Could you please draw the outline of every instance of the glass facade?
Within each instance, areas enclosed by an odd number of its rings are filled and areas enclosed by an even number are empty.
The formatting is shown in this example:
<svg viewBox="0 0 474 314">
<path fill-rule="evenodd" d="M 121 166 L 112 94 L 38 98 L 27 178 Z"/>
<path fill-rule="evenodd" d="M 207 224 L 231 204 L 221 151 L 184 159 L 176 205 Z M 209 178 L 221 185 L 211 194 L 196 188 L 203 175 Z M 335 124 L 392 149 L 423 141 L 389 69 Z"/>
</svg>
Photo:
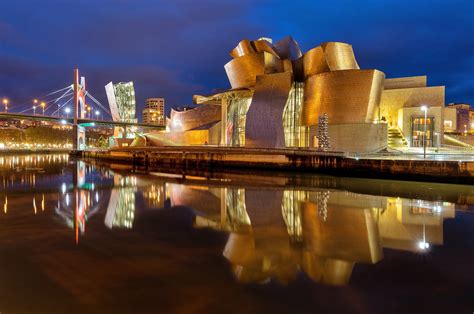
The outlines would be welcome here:
<svg viewBox="0 0 474 314">
<path fill-rule="evenodd" d="M 114 90 L 116 98 L 117 105 L 121 121 L 123 122 L 136 123 L 137 121 L 135 117 L 136 105 L 134 87 L 133 82 L 126 83 L 122 83 L 114 84 Z"/>
<path fill-rule="evenodd" d="M 285 190 L 283 194 L 282 207 L 282 216 L 285 222 L 287 229 L 287 231 L 291 238 L 292 242 L 301 242 L 303 239 L 302 215 L 301 206 L 302 202 L 308 199 L 308 192 L 306 191 Z"/>
<path fill-rule="evenodd" d="M 287 101 L 283 114 L 283 124 L 285 140 L 285 145 L 288 147 L 308 147 L 309 143 L 308 138 L 308 127 L 301 126 L 301 122 L 300 118 L 301 114 L 301 110 L 304 99 L 304 83 L 300 82 L 294 82 Z"/>
<path fill-rule="evenodd" d="M 411 121 L 412 140 L 411 147 L 424 147 L 425 129 L 425 119 L 421 117 L 413 117 Z M 426 120 L 426 147 L 433 147 L 434 119 L 433 117 L 428 117 Z"/>
<path fill-rule="evenodd" d="M 249 109 L 251 101 L 251 98 L 235 98 L 230 100 L 227 113 L 227 126 L 226 130 L 227 134 L 227 145 L 232 146 L 245 146 L 245 129 L 246 115 Z"/>
<path fill-rule="evenodd" d="M 226 219 L 227 223 L 231 230 L 240 230 L 244 226 L 250 226 L 251 222 L 246 210 L 245 197 L 245 189 L 226 189 L 226 212 L 227 216 Z"/>
<path fill-rule="evenodd" d="M 285 146 L 290 147 L 309 147 L 309 128 L 301 125 L 301 118 L 300 120 L 302 106 L 304 99 L 304 83 L 300 82 L 294 82 L 289 94 L 288 99 L 285 105 L 282 118 L 285 141 Z M 245 134 L 246 116 L 250 106 L 252 98 L 246 97 L 244 98 L 235 98 L 230 100 L 228 105 L 226 130 L 227 140 L 227 145 L 232 146 L 245 146 Z"/>
</svg>

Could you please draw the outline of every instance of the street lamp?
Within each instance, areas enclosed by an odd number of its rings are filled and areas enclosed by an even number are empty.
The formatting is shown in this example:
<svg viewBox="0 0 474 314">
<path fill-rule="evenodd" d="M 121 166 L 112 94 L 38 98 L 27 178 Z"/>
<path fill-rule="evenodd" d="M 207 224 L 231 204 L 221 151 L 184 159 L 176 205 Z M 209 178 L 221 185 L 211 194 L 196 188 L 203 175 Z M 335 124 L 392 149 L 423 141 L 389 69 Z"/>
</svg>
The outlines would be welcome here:
<svg viewBox="0 0 474 314">
<path fill-rule="evenodd" d="M 66 107 L 65 110 L 67 118 L 69 118 L 70 108 L 68 107 Z"/>
<path fill-rule="evenodd" d="M 99 110 L 96 110 L 95 113 L 97 121 L 99 118 L 100 113 Z"/>
<path fill-rule="evenodd" d="M 428 108 L 426 105 L 422 105 L 424 106 L 421 106 L 421 110 L 424 111 L 424 128 L 423 145 L 423 151 L 424 159 L 426 159 L 426 146 L 427 126 L 427 114 Z"/>
<path fill-rule="evenodd" d="M 45 114 L 45 106 L 46 106 L 45 102 L 41 102 L 40 106 L 42 107 L 42 113 L 44 117 Z"/>
<path fill-rule="evenodd" d="M 36 107 L 34 104 L 32 108 L 33 110 L 33 115 L 35 115 Z"/>
<path fill-rule="evenodd" d="M 4 106 L 5 110 L 6 113 L 8 110 L 8 104 L 9 102 L 7 98 L 4 98 L 3 101 Z"/>
</svg>

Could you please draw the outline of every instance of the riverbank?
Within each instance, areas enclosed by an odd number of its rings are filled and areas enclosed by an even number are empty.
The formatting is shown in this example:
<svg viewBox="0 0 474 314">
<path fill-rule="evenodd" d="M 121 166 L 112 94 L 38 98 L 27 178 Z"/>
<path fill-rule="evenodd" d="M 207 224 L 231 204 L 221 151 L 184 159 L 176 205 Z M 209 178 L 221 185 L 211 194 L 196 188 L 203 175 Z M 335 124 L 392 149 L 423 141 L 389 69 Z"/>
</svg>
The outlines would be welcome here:
<svg viewBox="0 0 474 314">
<path fill-rule="evenodd" d="M 157 168 L 165 168 L 187 170 L 191 169 L 211 172 L 220 171 L 228 168 L 239 169 L 259 169 L 322 173 L 341 176 L 393 179 L 419 181 L 442 182 L 464 184 L 474 184 L 474 162 L 470 161 L 435 160 L 405 160 L 393 155 L 393 160 L 388 156 L 379 159 L 375 158 L 346 157 L 343 153 L 334 152 L 326 153 L 303 149 L 264 149 L 225 147 L 159 147 L 155 148 L 129 148 L 113 149 L 105 151 L 90 151 L 76 152 L 71 155 L 81 158 L 101 160 L 116 163 L 120 163 L 152 169 Z"/>
<path fill-rule="evenodd" d="M 39 154 L 52 154 L 65 153 L 65 154 L 70 152 L 70 149 L 3 149 L 0 151 L 2 155 L 20 155 Z"/>
</svg>

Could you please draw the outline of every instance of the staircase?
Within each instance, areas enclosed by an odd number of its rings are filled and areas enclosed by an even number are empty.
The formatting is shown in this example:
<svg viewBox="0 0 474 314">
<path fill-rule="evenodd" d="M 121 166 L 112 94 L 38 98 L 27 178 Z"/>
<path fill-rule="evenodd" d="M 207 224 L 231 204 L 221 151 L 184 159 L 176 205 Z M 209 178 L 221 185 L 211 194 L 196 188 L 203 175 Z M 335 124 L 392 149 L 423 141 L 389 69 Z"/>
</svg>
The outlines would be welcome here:
<svg viewBox="0 0 474 314">
<path fill-rule="evenodd" d="M 408 147 L 408 143 L 402 133 L 398 127 L 389 127 L 388 130 L 388 147 L 393 148 Z"/>
</svg>

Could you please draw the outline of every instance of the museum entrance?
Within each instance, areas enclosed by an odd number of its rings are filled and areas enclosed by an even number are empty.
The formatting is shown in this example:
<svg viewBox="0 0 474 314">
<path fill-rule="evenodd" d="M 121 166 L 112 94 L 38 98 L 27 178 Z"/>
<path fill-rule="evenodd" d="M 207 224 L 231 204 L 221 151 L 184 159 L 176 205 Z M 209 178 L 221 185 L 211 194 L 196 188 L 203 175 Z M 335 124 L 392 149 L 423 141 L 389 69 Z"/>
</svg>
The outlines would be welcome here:
<svg viewBox="0 0 474 314">
<path fill-rule="evenodd" d="M 434 118 L 429 116 L 426 120 L 426 135 L 425 134 L 425 118 L 421 117 L 413 117 L 411 123 L 411 147 L 423 147 L 424 143 L 425 137 L 426 136 L 426 147 L 433 147 Z"/>
</svg>

